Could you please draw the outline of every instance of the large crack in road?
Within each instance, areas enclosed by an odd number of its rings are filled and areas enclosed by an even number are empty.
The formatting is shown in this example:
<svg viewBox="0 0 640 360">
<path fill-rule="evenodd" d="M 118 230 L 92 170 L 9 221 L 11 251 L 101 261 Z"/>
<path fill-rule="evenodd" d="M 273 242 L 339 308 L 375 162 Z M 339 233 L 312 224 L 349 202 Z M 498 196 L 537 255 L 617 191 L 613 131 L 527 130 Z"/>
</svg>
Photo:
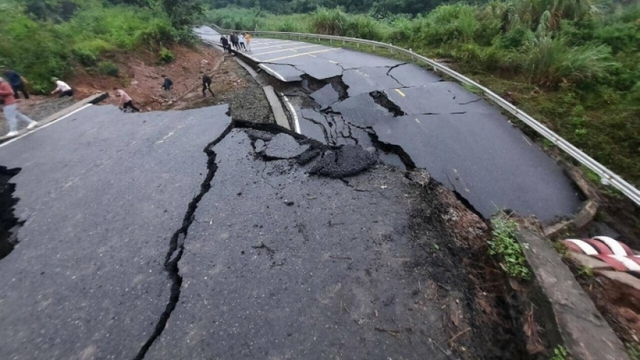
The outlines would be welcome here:
<svg viewBox="0 0 640 360">
<path fill-rule="evenodd" d="M 207 173 L 200 187 L 200 191 L 191 201 L 184 216 L 181 228 L 177 230 L 170 238 L 169 249 L 165 257 L 164 266 L 169 276 L 171 283 L 171 291 L 169 300 L 164 311 L 161 315 L 151 335 L 134 358 L 134 360 L 142 360 L 145 356 L 153 344 L 165 329 L 166 325 L 180 298 L 181 287 L 183 279 L 180 274 L 179 263 L 182 257 L 184 250 L 184 242 L 188 234 L 189 228 L 194 220 L 196 211 L 199 203 L 207 192 L 211 189 L 211 183 L 218 168 L 216 161 L 216 154 L 212 148 L 233 130 L 233 122 L 231 122 L 221 135 L 206 146 L 203 150 L 207 157 Z"/>
</svg>

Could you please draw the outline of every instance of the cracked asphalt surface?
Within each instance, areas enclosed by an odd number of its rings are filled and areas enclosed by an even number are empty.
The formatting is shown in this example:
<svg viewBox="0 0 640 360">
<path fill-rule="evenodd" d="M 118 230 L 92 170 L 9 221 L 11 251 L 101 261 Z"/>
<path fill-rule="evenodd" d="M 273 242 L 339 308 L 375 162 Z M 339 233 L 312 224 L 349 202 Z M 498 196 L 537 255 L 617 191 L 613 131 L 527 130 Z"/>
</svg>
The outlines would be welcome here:
<svg viewBox="0 0 640 360">
<path fill-rule="evenodd" d="M 188 201 L 198 192 L 206 171 L 206 156 L 201 150 L 230 124 L 226 106 L 182 112 L 153 112 L 126 116 L 114 106 L 93 106 L 0 148 L 0 163 L 7 167 L 22 169 L 11 181 L 17 185 L 14 196 L 19 198 L 15 213 L 18 218 L 26 222 L 18 232 L 19 245 L 0 262 L 0 320 L 0 359 L 131 359 L 150 335 L 170 296 L 170 288 L 163 262 L 171 234 L 180 228 Z"/>
<path fill-rule="evenodd" d="M 230 120 L 227 105 L 192 110 L 124 114 L 112 106 L 93 106 L 0 147 L 0 165 L 21 171 L 8 181 L 15 184 L 15 216 L 21 221 L 16 248 L 0 261 L 0 359 L 135 359 L 286 358 L 449 359 L 448 341 L 453 333 L 472 327 L 458 342 L 475 358 L 494 354 L 487 337 L 496 327 L 474 316 L 475 289 L 461 264 L 461 238 L 475 238 L 484 245 L 487 228 L 481 220 L 458 203 L 446 203 L 442 188 L 422 172 L 406 172 L 379 163 L 376 153 L 355 145 L 329 146 L 297 134 L 287 134 L 273 125 Z M 452 219 L 465 219 L 465 226 L 451 227 Z M 453 322 L 461 328 L 448 329 Z"/>
<path fill-rule="evenodd" d="M 575 214 L 579 210 L 583 197 L 557 164 L 519 130 L 511 125 L 505 116 L 479 96 L 418 66 L 355 51 L 298 41 L 255 38 L 251 42 L 252 50 L 244 55 L 268 73 L 281 81 L 289 93 L 296 92 L 297 96 L 289 96 L 296 110 L 301 133 L 327 144 L 357 144 L 364 147 L 373 146 L 385 162 L 396 166 L 425 168 L 436 179 L 463 197 L 483 216 L 488 217 L 500 209 L 512 209 L 523 215 L 535 215 L 546 223 Z M 197 30 L 205 41 L 217 42 L 220 36 L 210 28 L 202 27 Z"/>
</svg>

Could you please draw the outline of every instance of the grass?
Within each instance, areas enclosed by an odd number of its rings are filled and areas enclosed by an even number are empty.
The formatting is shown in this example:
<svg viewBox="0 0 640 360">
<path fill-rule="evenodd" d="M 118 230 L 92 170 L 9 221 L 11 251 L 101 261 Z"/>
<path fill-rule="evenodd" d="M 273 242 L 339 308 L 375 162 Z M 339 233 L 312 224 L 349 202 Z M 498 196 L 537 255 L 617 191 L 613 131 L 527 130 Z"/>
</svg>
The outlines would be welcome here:
<svg viewBox="0 0 640 360">
<path fill-rule="evenodd" d="M 559 345 L 554 348 L 554 350 L 552 356 L 551 355 L 550 360 L 567 360 L 571 359 L 571 358 L 568 352 L 563 346 Z"/>
<path fill-rule="evenodd" d="M 626 344 L 626 349 L 629 356 L 631 360 L 640 360 L 640 343 L 635 342 L 637 343 L 630 343 Z"/>
<path fill-rule="evenodd" d="M 502 269 L 511 277 L 522 280 L 527 280 L 531 278 L 531 273 L 527 265 L 523 247 L 515 238 L 515 234 L 517 229 L 517 225 L 514 221 L 507 218 L 497 217 L 491 220 L 493 229 L 492 233 L 493 237 L 489 243 L 489 254 L 498 258 Z"/>
</svg>

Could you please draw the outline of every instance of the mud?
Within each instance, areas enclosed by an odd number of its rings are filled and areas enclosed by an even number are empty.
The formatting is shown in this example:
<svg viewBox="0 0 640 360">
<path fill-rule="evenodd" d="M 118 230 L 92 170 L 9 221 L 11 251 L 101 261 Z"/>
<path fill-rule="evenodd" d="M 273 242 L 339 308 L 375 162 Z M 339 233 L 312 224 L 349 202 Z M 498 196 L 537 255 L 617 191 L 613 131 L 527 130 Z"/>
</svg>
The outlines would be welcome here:
<svg viewBox="0 0 640 360">
<path fill-rule="evenodd" d="M 434 297 L 444 297 L 448 294 L 458 298 L 454 303 L 440 301 L 448 310 L 448 318 L 445 322 L 451 339 L 448 345 L 456 354 L 466 359 L 523 359 L 530 358 L 526 348 L 526 340 L 522 330 L 521 319 L 523 315 L 521 307 L 513 297 L 513 291 L 506 276 L 488 254 L 487 242 L 491 237 L 490 230 L 482 218 L 465 207 L 457 198 L 455 194 L 427 175 L 422 175 L 422 183 L 425 188 L 422 200 L 414 203 L 413 210 L 414 214 L 412 229 L 416 245 L 424 256 L 412 265 L 418 268 L 427 267 L 431 269 L 430 277 L 435 280 L 436 291 Z M 436 241 L 428 240 L 430 234 L 437 234 Z M 430 210 L 425 204 L 436 204 Z M 425 172 L 416 169 L 417 174 Z"/>
</svg>

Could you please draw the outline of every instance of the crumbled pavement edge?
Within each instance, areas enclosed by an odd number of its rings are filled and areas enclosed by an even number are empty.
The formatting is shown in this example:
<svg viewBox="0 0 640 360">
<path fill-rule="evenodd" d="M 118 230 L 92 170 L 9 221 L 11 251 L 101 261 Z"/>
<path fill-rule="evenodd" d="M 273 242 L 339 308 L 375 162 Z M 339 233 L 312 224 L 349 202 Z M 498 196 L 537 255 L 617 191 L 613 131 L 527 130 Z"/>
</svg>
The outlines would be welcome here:
<svg viewBox="0 0 640 360">
<path fill-rule="evenodd" d="M 622 343 L 578 282 L 569 268 L 563 261 L 560 254 L 555 250 L 550 241 L 546 239 L 539 223 L 535 219 L 516 219 L 519 228 L 516 234 L 516 240 L 523 246 L 526 260 L 534 276 L 527 285 L 521 283 L 514 286 L 520 289 L 519 295 L 532 304 L 531 311 L 537 325 L 542 327 L 546 339 L 552 347 L 564 346 L 574 360 L 625 360 L 629 358 Z"/>
</svg>

